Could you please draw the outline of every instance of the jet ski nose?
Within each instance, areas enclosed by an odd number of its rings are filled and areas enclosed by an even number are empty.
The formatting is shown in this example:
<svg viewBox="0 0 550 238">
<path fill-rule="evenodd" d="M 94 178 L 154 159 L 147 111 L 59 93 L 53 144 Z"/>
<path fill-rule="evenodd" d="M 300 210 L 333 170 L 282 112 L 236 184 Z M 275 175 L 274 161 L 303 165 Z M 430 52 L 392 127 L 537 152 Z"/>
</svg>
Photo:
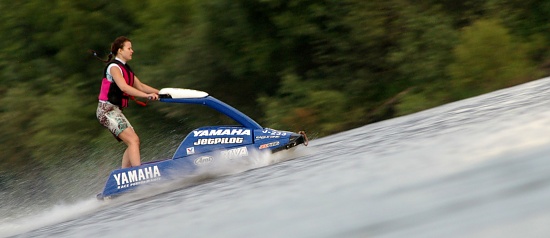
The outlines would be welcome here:
<svg viewBox="0 0 550 238">
<path fill-rule="evenodd" d="M 289 144 L 287 145 L 287 149 L 290 148 L 294 147 L 301 144 L 304 144 L 304 146 L 307 146 L 309 141 L 305 132 L 303 131 L 301 131 L 297 133 L 292 133 L 292 134 L 289 139 Z"/>
</svg>

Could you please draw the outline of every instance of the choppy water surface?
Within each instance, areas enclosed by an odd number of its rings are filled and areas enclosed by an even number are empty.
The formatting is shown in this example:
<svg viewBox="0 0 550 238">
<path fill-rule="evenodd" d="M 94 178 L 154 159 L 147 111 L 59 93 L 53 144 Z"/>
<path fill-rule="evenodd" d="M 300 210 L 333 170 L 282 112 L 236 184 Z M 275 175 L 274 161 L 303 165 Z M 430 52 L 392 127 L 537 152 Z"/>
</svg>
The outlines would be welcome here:
<svg viewBox="0 0 550 238">
<path fill-rule="evenodd" d="M 58 205 L 39 213 L 0 224 L 0 236 L 37 237 L 546 237 L 550 232 L 550 101 L 550 78 L 537 81 L 411 115 L 370 125 L 312 141 L 308 147 L 301 147 L 280 157 L 262 158 L 267 163 L 274 160 L 281 162 L 243 172 L 235 171 L 229 175 L 196 182 L 182 181 L 177 190 L 135 200 L 125 199 L 103 203 L 95 201 L 92 194 L 84 194 L 87 198 L 75 203 Z"/>
</svg>

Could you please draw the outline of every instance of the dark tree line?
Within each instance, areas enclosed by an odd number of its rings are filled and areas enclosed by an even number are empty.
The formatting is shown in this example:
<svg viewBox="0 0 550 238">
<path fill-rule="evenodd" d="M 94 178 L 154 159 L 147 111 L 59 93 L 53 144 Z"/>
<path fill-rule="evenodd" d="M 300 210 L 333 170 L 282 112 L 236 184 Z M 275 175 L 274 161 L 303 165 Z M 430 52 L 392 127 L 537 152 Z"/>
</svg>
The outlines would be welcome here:
<svg viewBox="0 0 550 238">
<path fill-rule="evenodd" d="M 95 111 L 103 64 L 92 57 L 88 50 L 93 49 L 105 58 L 113 38 L 124 34 L 132 39 L 135 52 L 131 65 L 142 80 L 156 87 L 181 87 L 202 90 L 236 107 L 266 126 L 287 130 L 305 130 L 316 136 L 322 136 L 393 117 L 407 114 L 539 78 L 548 74 L 548 43 L 550 39 L 550 2 L 539 0 L 494 0 L 472 1 L 397 0 L 381 1 L 347 0 L 210 0 L 123 1 L 91 0 L 28 0 L 14 1 L 0 0 L 0 147 L 2 168 L 32 163 L 50 165 L 62 162 L 59 157 L 83 156 L 81 150 L 98 152 L 98 144 L 109 143 L 112 139 L 96 120 Z M 134 105 L 126 111 L 143 139 L 160 130 L 176 128 L 184 132 L 198 126 L 216 123 L 227 123 L 227 119 L 211 115 L 196 107 L 179 107 L 152 103 L 144 109 Z"/>
</svg>

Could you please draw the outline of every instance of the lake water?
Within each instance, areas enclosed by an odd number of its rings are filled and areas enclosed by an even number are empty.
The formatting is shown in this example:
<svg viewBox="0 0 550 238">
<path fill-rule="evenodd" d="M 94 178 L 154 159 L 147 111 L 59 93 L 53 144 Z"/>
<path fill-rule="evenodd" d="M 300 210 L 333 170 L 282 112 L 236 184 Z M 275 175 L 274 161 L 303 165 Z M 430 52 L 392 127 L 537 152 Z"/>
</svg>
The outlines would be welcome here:
<svg viewBox="0 0 550 238">
<path fill-rule="evenodd" d="M 224 176 L 215 174 L 198 181 L 181 181 L 173 186 L 172 191 L 101 202 L 95 200 L 95 194 L 83 189 L 76 202 L 53 204 L 42 210 L 12 219 L 4 219 L 0 225 L 0 237 L 287 237 L 547 237 L 550 233 L 550 124 L 550 78 L 537 81 L 446 105 L 418 113 L 373 124 L 311 141 L 308 147 L 301 146 L 295 150 L 261 158 L 256 165 L 245 168 L 230 168 L 224 171 Z"/>
</svg>

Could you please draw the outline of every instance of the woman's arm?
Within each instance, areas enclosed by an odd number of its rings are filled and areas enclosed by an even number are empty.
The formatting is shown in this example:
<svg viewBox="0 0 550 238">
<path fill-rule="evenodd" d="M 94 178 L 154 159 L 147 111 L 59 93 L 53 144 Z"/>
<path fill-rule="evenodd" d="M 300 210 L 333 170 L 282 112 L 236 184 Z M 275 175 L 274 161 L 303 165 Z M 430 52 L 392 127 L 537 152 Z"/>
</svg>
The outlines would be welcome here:
<svg viewBox="0 0 550 238">
<path fill-rule="evenodd" d="M 158 94 L 159 92 L 159 90 L 150 86 L 146 84 L 141 82 L 137 76 L 134 76 L 134 87 L 135 87 L 139 90 L 143 92 L 150 93 L 154 93 Z"/>
<path fill-rule="evenodd" d="M 143 86 L 141 82 L 137 79 L 137 77 L 134 78 L 134 87 L 131 86 L 127 84 L 118 66 L 115 66 L 118 68 L 112 67 L 111 66 L 110 71 L 109 71 L 118 87 L 125 93 L 130 95 L 132 96 L 146 98 L 150 97 L 155 100 L 158 99 L 158 90 L 152 88 L 148 86 L 146 86 L 154 90 L 141 90 L 139 89 L 144 87 Z M 136 85 L 141 85 L 137 88 Z"/>
</svg>

